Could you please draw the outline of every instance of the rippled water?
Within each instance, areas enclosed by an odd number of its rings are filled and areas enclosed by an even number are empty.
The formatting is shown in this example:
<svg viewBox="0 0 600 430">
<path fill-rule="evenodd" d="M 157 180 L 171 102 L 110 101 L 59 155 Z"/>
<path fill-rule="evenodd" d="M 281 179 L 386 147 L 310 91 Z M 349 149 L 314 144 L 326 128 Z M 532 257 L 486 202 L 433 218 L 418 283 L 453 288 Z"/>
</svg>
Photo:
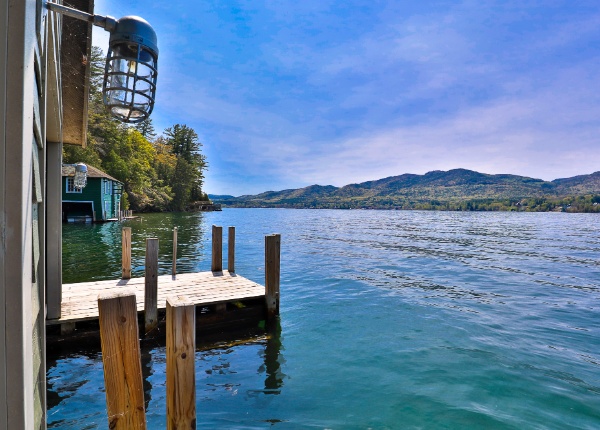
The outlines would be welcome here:
<svg viewBox="0 0 600 430">
<path fill-rule="evenodd" d="M 160 238 L 163 274 L 170 270 L 171 228 L 178 225 L 182 272 L 210 269 L 210 225 L 236 226 L 236 268 L 239 274 L 262 283 L 264 275 L 263 234 L 282 233 L 281 331 L 268 338 L 259 335 L 244 344 L 205 347 L 196 353 L 198 428 L 229 428 L 436 429 L 600 429 L 600 219 L 597 214 L 469 213 L 454 212 L 227 209 L 220 213 L 145 215 L 142 222 L 131 222 L 134 238 L 134 277 L 143 274 L 143 237 L 156 236 Z M 101 357 L 98 352 L 83 351 L 69 356 L 53 356 L 50 350 L 48 366 L 49 428 L 107 429 Z M 64 226 L 64 282 L 120 276 L 120 224 L 116 223 L 90 226 Z M 143 351 L 149 429 L 165 427 L 165 349 L 158 346 Z"/>
</svg>

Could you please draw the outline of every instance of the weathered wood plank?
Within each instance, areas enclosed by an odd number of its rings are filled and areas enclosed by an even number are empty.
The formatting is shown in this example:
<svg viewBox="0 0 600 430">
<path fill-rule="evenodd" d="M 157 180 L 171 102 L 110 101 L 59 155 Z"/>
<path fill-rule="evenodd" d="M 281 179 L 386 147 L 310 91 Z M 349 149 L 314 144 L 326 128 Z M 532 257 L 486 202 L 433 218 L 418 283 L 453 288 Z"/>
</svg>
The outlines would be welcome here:
<svg viewBox="0 0 600 430">
<path fill-rule="evenodd" d="M 159 245 L 158 238 L 146 238 L 146 245 L 145 268 L 145 286 L 144 305 L 145 327 L 145 331 L 148 332 L 155 328 L 158 322 L 157 299 L 158 295 L 157 291 L 158 287 L 158 255 Z"/>
<path fill-rule="evenodd" d="M 265 296 L 268 316 L 270 319 L 279 314 L 279 301 L 280 279 L 280 250 L 281 236 L 277 234 L 265 236 Z"/>
<path fill-rule="evenodd" d="M 166 380 L 167 402 L 167 430 L 196 429 L 195 364 L 195 307 L 194 302 L 183 296 L 166 298 Z"/>
<path fill-rule="evenodd" d="M 228 229 L 228 265 L 227 270 L 231 273 L 235 273 L 235 227 L 231 225 Z"/>
<path fill-rule="evenodd" d="M 232 301 L 265 297 L 265 287 L 236 274 L 226 271 L 221 272 L 206 272 L 172 275 L 162 275 L 157 277 L 157 294 L 156 299 L 157 309 L 165 309 L 167 296 L 185 295 L 197 305 L 204 306 Z M 61 318 L 47 321 L 47 325 L 60 324 L 67 322 L 77 322 L 98 319 L 97 299 L 98 295 L 103 294 L 120 293 L 125 289 L 129 289 L 135 292 L 138 313 L 144 310 L 145 292 L 145 278 L 133 278 L 128 280 L 109 280 L 63 285 L 61 309 Z"/>
<path fill-rule="evenodd" d="M 122 232 L 122 279 L 131 279 L 131 227 L 123 227 Z"/>
<path fill-rule="evenodd" d="M 98 304 L 100 319 L 100 330 L 108 419 L 110 429 L 146 429 L 141 363 L 135 295 L 132 291 L 107 294 L 98 298 Z"/>
<path fill-rule="evenodd" d="M 211 271 L 218 272 L 223 270 L 222 265 L 222 227 L 214 225 L 212 227 L 212 256 Z"/>
<path fill-rule="evenodd" d="M 175 276 L 176 274 L 176 270 L 177 250 L 177 235 L 178 231 L 177 227 L 174 227 L 173 232 L 173 246 L 172 271 L 172 275 Z"/>
</svg>

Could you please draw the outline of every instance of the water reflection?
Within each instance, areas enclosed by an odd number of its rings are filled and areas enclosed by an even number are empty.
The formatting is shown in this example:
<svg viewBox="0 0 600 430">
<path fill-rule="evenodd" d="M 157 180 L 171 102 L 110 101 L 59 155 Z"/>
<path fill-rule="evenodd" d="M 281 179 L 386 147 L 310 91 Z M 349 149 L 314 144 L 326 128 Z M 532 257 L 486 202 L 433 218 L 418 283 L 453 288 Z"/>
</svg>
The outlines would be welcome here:
<svg viewBox="0 0 600 430">
<path fill-rule="evenodd" d="M 196 386 L 198 411 L 206 410 L 206 402 L 234 407 L 230 402 L 243 398 L 250 408 L 266 409 L 275 395 L 281 394 L 285 379 L 282 330 L 280 321 L 276 320 L 273 324 L 251 337 L 225 344 L 219 343 L 208 344 L 202 343 L 196 354 Z M 102 358 L 101 353 L 90 347 L 89 351 L 68 354 L 62 351 L 59 355 L 48 357 L 47 399 L 48 403 L 48 428 L 74 429 L 89 428 L 105 428 L 107 422 Z M 141 344 L 141 360 L 146 413 L 149 425 L 163 425 L 166 413 L 166 351 L 164 346 Z"/>
<path fill-rule="evenodd" d="M 283 381 L 286 375 L 282 372 L 282 365 L 285 361 L 281 351 L 283 348 L 282 344 L 281 327 L 280 321 L 278 318 L 268 327 L 269 331 L 264 350 L 264 366 L 259 367 L 259 372 L 266 371 L 265 388 L 265 394 L 280 394 L 280 390 L 283 385 Z"/>
<path fill-rule="evenodd" d="M 145 409 L 148 410 L 150 402 L 152 398 L 152 392 L 153 386 L 151 380 L 152 376 L 154 372 L 153 367 L 153 358 L 150 349 L 142 348 L 140 352 L 141 352 L 141 366 L 143 382 L 143 386 L 145 405 Z"/>
<path fill-rule="evenodd" d="M 167 213 L 163 214 L 145 214 L 138 220 L 91 224 L 63 224 L 63 283 L 69 283 L 118 278 L 121 274 L 121 227 L 130 227 L 132 231 L 132 277 L 143 276 L 145 255 L 146 238 L 155 237 L 159 239 L 159 274 L 166 274 L 170 272 L 172 263 L 173 227 L 178 227 L 178 256 L 177 267 L 179 274 L 210 269 L 208 261 L 210 251 L 206 213 Z"/>
</svg>

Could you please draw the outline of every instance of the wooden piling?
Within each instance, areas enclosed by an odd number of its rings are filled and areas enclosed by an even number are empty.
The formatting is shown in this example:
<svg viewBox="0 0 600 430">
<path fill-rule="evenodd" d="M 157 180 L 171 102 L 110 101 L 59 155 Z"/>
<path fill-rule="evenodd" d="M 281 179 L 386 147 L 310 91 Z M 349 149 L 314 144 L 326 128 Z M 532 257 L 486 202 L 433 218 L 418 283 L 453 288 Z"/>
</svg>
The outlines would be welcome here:
<svg viewBox="0 0 600 430">
<path fill-rule="evenodd" d="M 123 227 L 122 230 L 122 279 L 131 279 L 131 227 Z"/>
<path fill-rule="evenodd" d="M 177 227 L 174 227 L 173 232 L 173 252 L 172 271 L 172 275 L 175 276 L 176 274 L 176 270 L 177 250 L 177 234 L 178 230 Z"/>
<path fill-rule="evenodd" d="M 195 307 L 192 301 L 185 297 L 168 297 L 166 303 L 166 381 L 167 403 L 167 430 L 196 429 L 195 366 Z"/>
<path fill-rule="evenodd" d="M 158 238 L 146 238 L 146 245 L 145 268 L 145 293 L 144 310 L 145 332 L 148 333 L 158 324 L 157 303 L 158 267 L 158 255 L 159 243 Z"/>
<path fill-rule="evenodd" d="M 120 291 L 103 295 L 98 298 L 99 319 L 108 419 L 110 429 L 122 430 L 137 429 L 146 429 L 141 362 L 135 293 L 131 291 Z"/>
<path fill-rule="evenodd" d="M 228 264 L 227 268 L 230 273 L 235 273 L 235 227 L 231 225 L 228 229 Z"/>
<path fill-rule="evenodd" d="M 281 234 L 274 234 L 272 235 L 265 236 L 265 297 L 267 309 L 267 316 L 269 320 L 278 315 L 279 315 L 280 287 L 280 254 Z"/>
<path fill-rule="evenodd" d="M 214 225 L 212 227 L 212 258 L 211 271 L 215 272 L 219 272 L 223 270 L 222 265 L 222 227 Z"/>
</svg>

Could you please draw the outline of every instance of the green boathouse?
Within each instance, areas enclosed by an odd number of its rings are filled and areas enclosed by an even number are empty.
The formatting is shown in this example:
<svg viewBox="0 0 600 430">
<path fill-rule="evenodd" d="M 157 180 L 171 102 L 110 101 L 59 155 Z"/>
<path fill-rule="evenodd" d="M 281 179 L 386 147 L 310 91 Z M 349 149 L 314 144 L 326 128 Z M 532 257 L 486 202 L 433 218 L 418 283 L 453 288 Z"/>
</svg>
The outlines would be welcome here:
<svg viewBox="0 0 600 430">
<path fill-rule="evenodd" d="M 123 193 L 123 186 L 121 182 L 95 167 L 88 165 L 87 184 L 84 188 L 76 188 L 74 182 L 74 167 L 67 165 L 63 165 L 62 170 L 62 216 L 63 222 L 93 222 L 116 221 L 120 210 L 121 197 Z"/>
</svg>

